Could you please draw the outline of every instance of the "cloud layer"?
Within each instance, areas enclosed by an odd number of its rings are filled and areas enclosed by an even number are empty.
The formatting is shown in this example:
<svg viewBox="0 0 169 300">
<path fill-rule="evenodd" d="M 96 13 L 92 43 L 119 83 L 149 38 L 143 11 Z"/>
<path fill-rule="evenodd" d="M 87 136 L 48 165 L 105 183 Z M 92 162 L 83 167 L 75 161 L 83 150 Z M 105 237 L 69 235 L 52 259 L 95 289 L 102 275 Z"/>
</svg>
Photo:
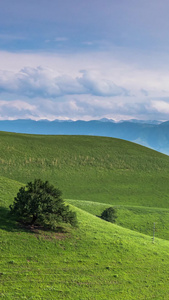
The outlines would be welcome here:
<svg viewBox="0 0 169 300">
<path fill-rule="evenodd" d="M 90 53 L 84 56 L 80 55 L 73 56 L 67 55 L 61 56 L 44 54 L 42 55 L 22 53 L 22 54 L 4 53 L 0 52 L 0 56 L 6 60 L 6 66 L 0 70 L 0 119 L 15 119 L 19 118 L 44 119 L 54 120 L 55 119 L 81 119 L 86 120 L 106 117 L 116 120 L 136 118 L 137 119 L 150 119 L 167 120 L 169 112 L 169 71 L 165 68 L 157 68 L 153 70 L 147 66 L 147 68 L 142 68 L 134 63 L 127 64 L 111 57 L 109 52 L 105 57 L 105 53 L 98 55 L 98 53 L 91 57 Z M 27 63 L 28 67 L 25 66 L 25 60 Z"/>
<path fill-rule="evenodd" d="M 169 119 L 169 36 L 168 0 L 148 0 L 136 1 L 130 0 L 130 6 L 128 1 L 96 0 L 91 1 L 67 0 L 57 1 L 39 0 L 33 1 L 8 0 L 0 2 L 0 57 L 1 61 L 0 72 L 0 119 L 19 118 L 28 118 L 37 119 L 44 118 L 53 119 L 60 118 L 83 119 L 87 120 L 106 117 L 117 120 L 134 118 L 141 119 L 153 119 L 164 120 Z"/>
<path fill-rule="evenodd" d="M 68 95 L 74 95 L 89 94 L 97 96 L 114 96 L 126 94 L 127 92 L 125 89 L 118 86 L 112 81 L 103 79 L 98 77 L 96 73 L 92 73 L 85 70 L 81 72 L 81 76 L 74 78 L 69 76 L 65 74 L 61 75 L 58 74 L 53 70 L 41 67 L 33 68 L 29 67 L 25 67 L 16 73 L 7 71 L 0 71 L 0 91 L 4 93 L 8 93 L 30 97 L 55 98 Z"/>
</svg>

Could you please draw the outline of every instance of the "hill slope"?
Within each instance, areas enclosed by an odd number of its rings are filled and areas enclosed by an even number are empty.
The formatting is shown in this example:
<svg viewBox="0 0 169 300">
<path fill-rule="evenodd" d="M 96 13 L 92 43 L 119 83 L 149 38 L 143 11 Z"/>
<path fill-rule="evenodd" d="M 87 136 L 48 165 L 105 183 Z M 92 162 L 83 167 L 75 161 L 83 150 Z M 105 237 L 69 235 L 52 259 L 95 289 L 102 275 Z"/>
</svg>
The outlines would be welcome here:
<svg viewBox="0 0 169 300">
<path fill-rule="evenodd" d="M 169 207 L 169 187 L 168 183 L 169 179 L 169 157 L 144 147 L 125 141 L 117 139 L 101 137 L 79 136 L 48 136 L 28 135 L 0 132 L 0 175 L 25 183 L 36 178 L 40 178 L 44 180 L 48 180 L 53 184 L 59 186 L 63 193 L 64 198 L 94 201 L 112 204 L 134 205 L 162 207 L 166 208 Z"/>
<path fill-rule="evenodd" d="M 163 208 L 150 207 L 140 206 L 128 206 L 114 205 L 113 207 L 115 208 L 117 217 L 115 223 L 120 226 L 148 235 L 153 236 L 153 234 L 157 237 L 164 239 L 169 240 L 169 228 L 168 224 L 169 220 L 169 209 Z M 96 216 L 101 216 L 101 214 L 106 208 L 110 207 L 110 204 L 94 202 L 79 200 L 72 200 L 68 199 L 67 202 L 75 206 Z"/>
<path fill-rule="evenodd" d="M 134 120 L 126 121 L 122 121 L 118 123 L 113 122 L 113 120 L 104 119 L 100 120 L 82 121 L 61 121 L 57 120 L 53 121 L 43 120 L 38 121 L 28 120 L 23 120 L 16 120 L 8 121 L 0 120 L 0 130 L 5 131 L 22 133 L 35 134 L 46 134 L 79 135 L 83 135 L 104 136 L 118 138 L 123 139 L 137 143 L 167 154 L 169 154 L 169 122 L 165 122 L 161 123 L 156 121 L 152 122 L 147 122 Z"/>
<path fill-rule="evenodd" d="M 169 203 L 168 198 L 169 158 L 166 156 L 141 146 L 117 139 L 80 136 L 40 136 L 5 133 L 1 132 L 0 137 L 0 174 L 7 177 L 0 177 L 0 298 L 5 299 L 69 299 L 78 300 L 95 299 L 102 300 L 113 299 L 118 300 L 167 299 L 169 291 L 168 279 L 169 275 L 169 241 L 155 238 L 155 243 L 152 242 L 151 230 L 152 224 L 148 227 L 144 224 L 145 220 L 151 222 L 157 217 L 161 225 L 159 236 L 165 238 L 168 233 L 167 224 Z M 9 207 L 20 186 L 35 177 L 47 180 L 63 189 L 63 197 L 75 199 L 71 203 L 82 208 L 72 207 L 77 213 L 79 227 L 75 229 L 67 225 L 58 232 L 47 232 L 36 228 L 32 231 L 18 226 L 16 222 L 8 215 Z M 118 213 L 118 219 L 119 225 L 143 232 L 151 235 L 145 235 L 102 220 L 90 213 L 95 214 L 110 205 L 115 205 L 119 208 Z M 141 205 L 146 207 L 132 207 Z"/>
<path fill-rule="evenodd" d="M 0 227 L 0 297 L 3 299 L 14 299 L 18 300 L 23 299 L 71 299 L 75 300 L 82 299 L 96 299 L 101 300 L 114 299 L 116 300 L 129 299 L 167 299 L 169 291 L 168 279 L 169 271 L 169 242 L 157 238 L 153 245 L 151 238 L 106 222 L 80 209 L 74 208 L 77 213 L 79 224 L 79 229 L 72 229 L 68 226 L 65 234 L 59 233 L 39 231 L 31 232 L 18 227 L 16 223 L 8 217 L 5 226 L 1 220 Z M 1 195 L 0 206 L 5 209 L 0 210 L 0 219 L 6 215 L 8 206 L 11 202 L 15 191 L 19 183 L 4 178 L 0 178 L 0 193 Z M 8 187 L 8 196 L 6 199 L 6 192 L 5 183 Z"/>
</svg>

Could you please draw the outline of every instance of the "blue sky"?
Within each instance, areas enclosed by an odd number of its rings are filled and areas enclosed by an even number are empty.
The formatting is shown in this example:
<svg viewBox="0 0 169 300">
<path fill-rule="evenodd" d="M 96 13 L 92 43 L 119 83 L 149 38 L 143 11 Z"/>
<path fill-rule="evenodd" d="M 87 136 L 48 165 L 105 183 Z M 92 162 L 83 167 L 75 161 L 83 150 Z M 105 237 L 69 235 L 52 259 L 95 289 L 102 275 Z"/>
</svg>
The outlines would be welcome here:
<svg viewBox="0 0 169 300">
<path fill-rule="evenodd" d="M 169 120 L 169 20 L 168 16 L 169 2 L 165 0 L 136 1 L 132 0 L 94 0 L 90 1 L 70 0 L 1 0 L 0 5 L 0 119 L 7 119 L 30 118 L 35 120 L 44 119 L 52 120 L 57 119 L 81 119 L 85 120 L 105 118 L 110 118 L 116 120 L 138 119 L 151 120 Z"/>
</svg>

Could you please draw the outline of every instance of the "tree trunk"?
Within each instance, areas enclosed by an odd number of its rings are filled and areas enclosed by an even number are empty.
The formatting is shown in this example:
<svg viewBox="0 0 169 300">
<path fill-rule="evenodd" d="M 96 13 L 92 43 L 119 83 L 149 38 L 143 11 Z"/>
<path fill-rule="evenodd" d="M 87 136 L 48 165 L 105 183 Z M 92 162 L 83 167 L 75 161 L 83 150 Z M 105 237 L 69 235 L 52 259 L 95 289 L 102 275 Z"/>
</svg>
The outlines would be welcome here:
<svg viewBox="0 0 169 300">
<path fill-rule="evenodd" d="M 33 215 L 32 221 L 31 221 L 30 225 L 34 225 L 35 222 L 37 218 L 37 215 Z"/>
</svg>

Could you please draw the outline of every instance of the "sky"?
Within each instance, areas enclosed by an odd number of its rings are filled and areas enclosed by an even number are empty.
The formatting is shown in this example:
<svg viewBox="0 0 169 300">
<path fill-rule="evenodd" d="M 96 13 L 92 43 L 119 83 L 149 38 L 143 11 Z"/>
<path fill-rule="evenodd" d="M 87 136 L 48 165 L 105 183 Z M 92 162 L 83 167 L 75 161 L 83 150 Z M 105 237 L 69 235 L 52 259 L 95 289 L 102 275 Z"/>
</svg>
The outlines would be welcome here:
<svg viewBox="0 0 169 300">
<path fill-rule="evenodd" d="M 132 119 L 145 120 L 157 120 L 164 121 L 169 120 L 169 16 L 169 0 L 143 0 L 139 1 L 133 0 L 81 0 L 0 0 L 0 120 L 27 119 L 37 120 L 42 119 L 53 120 L 57 119 L 64 120 L 86 120 L 108 118 L 116 121 Z"/>
</svg>

